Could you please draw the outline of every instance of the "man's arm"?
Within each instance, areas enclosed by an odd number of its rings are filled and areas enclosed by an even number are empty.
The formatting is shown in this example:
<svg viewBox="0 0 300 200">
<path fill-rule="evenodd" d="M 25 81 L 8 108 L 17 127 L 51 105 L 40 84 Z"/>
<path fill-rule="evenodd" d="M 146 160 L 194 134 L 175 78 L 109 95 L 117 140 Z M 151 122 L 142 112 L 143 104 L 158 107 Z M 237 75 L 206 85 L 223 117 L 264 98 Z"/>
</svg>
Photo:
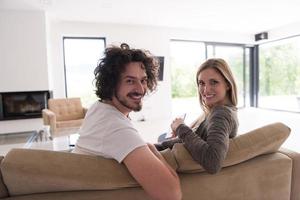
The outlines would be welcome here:
<svg viewBox="0 0 300 200">
<path fill-rule="evenodd" d="M 137 148 L 127 155 L 123 161 L 129 171 L 132 175 L 143 188 L 153 199 L 160 200 L 178 200 L 182 198 L 179 179 L 175 171 L 171 168 L 160 154 L 156 151 L 155 147 L 142 146 Z"/>
<path fill-rule="evenodd" d="M 175 178 L 179 180 L 178 176 L 175 170 L 174 171 L 170 165 L 169 165 L 165 159 L 161 154 L 156 148 L 154 145 L 155 144 L 152 144 L 148 143 L 148 146 L 149 148 L 155 156 L 159 159 L 167 166 L 169 170 Z"/>
</svg>

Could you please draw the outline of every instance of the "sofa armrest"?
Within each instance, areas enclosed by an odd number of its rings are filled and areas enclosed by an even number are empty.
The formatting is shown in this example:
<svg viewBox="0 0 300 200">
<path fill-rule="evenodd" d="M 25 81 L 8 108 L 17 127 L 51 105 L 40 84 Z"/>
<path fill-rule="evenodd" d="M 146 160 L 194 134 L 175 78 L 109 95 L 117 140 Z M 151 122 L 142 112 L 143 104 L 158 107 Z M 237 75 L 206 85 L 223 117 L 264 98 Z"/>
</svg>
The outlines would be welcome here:
<svg viewBox="0 0 300 200">
<path fill-rule="evenodd" d="M 55 120 L 55 116 L 54 112 L 50 111 L 52 110 L 47 109 L 43 109 L 42 112 L 43 121 L 44 125 L 50 125 L 50 119 L 53 120 Z"/>
<path fill-rule="evenodd" d="M 44 125 L 48 125 L 50 126 L 50 130 L 51 132 L 55 132 L 56 130 L 56 117 L 55 113 L 48 109 L 43 109 L 42 112 L 43 119 Z"/>
<path fill-rule="evenodd" d="M 284 148 L 280 148 L 279 151 L 280 153 L 284 154 L 290 158 L 292 159 L 293 166 L 292 169 L 292 175 L 291 192 L 291 196 L 290 200 L 300 200 L 300 194 L 298 190 L 300 187 L 300 153 L 295 152 Z"/>
</svg>

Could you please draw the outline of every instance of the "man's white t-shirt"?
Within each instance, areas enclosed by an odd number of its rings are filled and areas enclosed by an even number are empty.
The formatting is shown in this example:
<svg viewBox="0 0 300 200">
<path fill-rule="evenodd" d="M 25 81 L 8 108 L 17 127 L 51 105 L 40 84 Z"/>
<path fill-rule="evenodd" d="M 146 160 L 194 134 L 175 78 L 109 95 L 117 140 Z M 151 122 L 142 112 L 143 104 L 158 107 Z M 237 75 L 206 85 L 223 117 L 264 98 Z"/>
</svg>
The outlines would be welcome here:
<svg viewBox="0 0 300 200">
<path fill-rule="evenodd" d="M 108 104 L 98 101 L 89 108 L 81 128 L 78 135 L 80 135 L 73 152 L 76 153 L 98 155 L 108 158 L 116 159 L 120 164 L 126 156 L 132 151 L 138 147 L 146 145 L 145 141 L 141 137 L 138 132 L 133 126 L 130 120 L 113 106 Z"/>
</svg>

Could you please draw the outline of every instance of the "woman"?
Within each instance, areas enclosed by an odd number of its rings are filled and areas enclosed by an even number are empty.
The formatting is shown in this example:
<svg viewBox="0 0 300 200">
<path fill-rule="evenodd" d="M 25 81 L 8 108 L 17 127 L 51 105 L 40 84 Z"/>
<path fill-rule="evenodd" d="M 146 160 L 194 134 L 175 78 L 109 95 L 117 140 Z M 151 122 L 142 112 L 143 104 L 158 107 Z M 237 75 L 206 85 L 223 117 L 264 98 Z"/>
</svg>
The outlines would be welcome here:
<svg viewBox="0 0 300 200">
<path fill-rule="evenodd" d="M 196 75 L 197 81 L 200 104 L 204 112 L 204 115 L 194 122 L 191 127 L 186 126 L 182 118 L 177 118 L 172 122 L 171 126 L 173 134 L 176 138 L 162 142 L 161 147 L 166 148 L 172 148 L 175 143 L 182 142 L 195 161 L 202 165 L 205 170 L 209 173 L 216 173 L 221 169 L 222 163 L 227 153 L 229 145 L 229 138 L 235 137 L 238 129 L 237 108 L 237 87 L 232 73 L 227 63 L 223 59 L 217 58 L 212 58 L 204 62 L 199 68 Z"/>
</svg>

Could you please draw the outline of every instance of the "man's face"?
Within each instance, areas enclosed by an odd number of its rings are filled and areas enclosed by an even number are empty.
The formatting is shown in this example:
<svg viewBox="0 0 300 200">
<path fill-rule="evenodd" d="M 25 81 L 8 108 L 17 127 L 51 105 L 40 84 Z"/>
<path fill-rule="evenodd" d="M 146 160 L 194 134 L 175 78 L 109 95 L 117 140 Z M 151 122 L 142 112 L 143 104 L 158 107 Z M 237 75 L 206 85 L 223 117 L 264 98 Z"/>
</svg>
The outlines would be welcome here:
<svg viewBox="0 0 300 200">
<path fill-rule="evenodd" d="M 115 94 L 112 101 L 117 108 L 119 110 L 124 114 L 126 115 L 133 110 L 134 111 L 140 111 L 142 107 L 142 99 L 146 93 L 148 88 L 147 85 L 147 77 L 143 64 L 140 62 L 132 62 L 127 65 L 125 70 L 121 75 Z"/>
</svg>

